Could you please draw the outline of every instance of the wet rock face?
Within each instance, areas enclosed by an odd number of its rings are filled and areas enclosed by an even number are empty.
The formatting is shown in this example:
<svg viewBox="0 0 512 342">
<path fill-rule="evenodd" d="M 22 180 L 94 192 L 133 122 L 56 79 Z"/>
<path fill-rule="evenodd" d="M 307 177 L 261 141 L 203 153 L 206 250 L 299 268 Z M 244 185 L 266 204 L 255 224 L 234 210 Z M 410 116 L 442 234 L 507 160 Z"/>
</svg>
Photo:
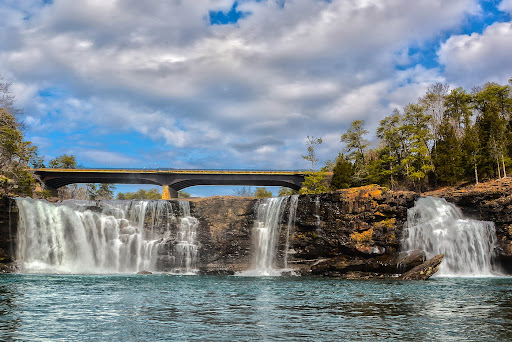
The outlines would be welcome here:
<svg viewBox="0 0 512 342">
<path fill-rule="evenodd" d="M 16 224 L 18 219 L 17 212 L 17 208 L 14 202 L 14 200 L 9 198 L 0 196 L 0 264 L 8 265 L 14 260 L 14 249 L 16 245 Z M 11 267 L 3 266 L 5 267 L 0 267 L 0 273 L 2 269 L 7 270 Z"/>
<path fill-rule="evenodd" d="M 381 275 L 387 275 L 400 274 L 408 271 L 422 264 L 425 260 L 425 253 L 419 250 L 408 253 L 403 253 L 387 254 L 370 257 L 352 256 L 343 255 L 328 259 L 321 260 L 311 266 L 311 275 L 335 276 L 338 277 L 352 278 L 356 272 L 367 277 L 373 277 Z"/>
<path fill-rule="evenodd" d="M 190 201 L 191 214 L 200 221 L 197 238 L 200 243 L 199 258 L 200 272 L 206 274 L 228 274 L 249 269 L 252 261 L 252 232 L 258 200 L 250 198 L 230 197 L 213 197 Z"/>
<path fill-rule="evenodd" d="M 300 196 L 297 212 L 296 227 L 290 238 L 291 244 L 295 252 L 294 257 L 295 261 L 338 257 L 358 259 L 376 258 L 380 256 L 390 259 L 398 255 L 404 224 L 407 218 L 407 209 L 413 206 L 417 195 L 412 192 L 391 192 L 377 186 L 362 187 L 317 195 Z"/>
<path fill-rule="evenodd" d="M 440 254 L 431 259 L 430 259 L 419 265 L 410 270 L 399 277 L 400 280 L 426 280 L 436 273 L 438 270 L 444 256 L 443 254 Z"/>
</svg>

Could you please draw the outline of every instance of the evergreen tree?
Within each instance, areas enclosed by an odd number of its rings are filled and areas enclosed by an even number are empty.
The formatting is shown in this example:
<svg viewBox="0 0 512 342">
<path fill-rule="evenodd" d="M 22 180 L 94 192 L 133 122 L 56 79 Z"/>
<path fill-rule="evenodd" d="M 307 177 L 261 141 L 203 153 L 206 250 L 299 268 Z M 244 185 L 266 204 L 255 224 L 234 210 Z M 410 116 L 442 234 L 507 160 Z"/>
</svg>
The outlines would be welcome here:
<svg viewBox="0 0 512 342">
<path fill-rule="evenodd" d="M 429 125 L 431 117 L 424 113 L 424 108 L 417 104 L 409 104 L 405 109 L 403 131 L 406 132 L 408 139 L 408 147 L 407 156 L 402 161 L 406 168 L 406 172 L 407 178 L 411 180 L 414 186 L 421 192 L 422 185 L 427 173 L 434 170 L 430 152 L 430 143 L 432 140 L 432 134 L 429 129 Z"/>
<path fill-rule="evenodd" d="M 480 146 L 482 150 L 481 157 L 481 164 L 480 168 L 484 177 L 488 178 L 494 175 L 498 178 L 506 176 L 505 157 L 507 142 L 507 124 L 509 119 L 512 106 L 512 101 L 510 98 L 510 87 L 506 86 L 501 86 L 494 83 L 488 83 L 474 95 L 474 105 L 478 112 L 476 121 Z"/>
<path fill-rule="evenodd" d="M 338 189 L 342 189 L 349 188 L 351 184 L 351 180 L 354 173 L 354 169 L 352 164 L 349 159 L 342 154 L 340 154 L 336 160 L 336 163 L 333 169 L 333 175 L 330 182 L 330 188 L 334 190 Z"/>
<path fill-rule="evenodd" d="M 464 174 L 469 178 L 474 180 L 477 185 L 479 182 L 479 178 L 478 165 L 481 164 L 480 145 L 478 138 L 478 133 L 477 128 L 473 125 L 465 127 L 464 134 L 461 144 L 462 162 L 462 166 L 464 170 Z"/>
<path fill-rule="evenodd" d="M 382 141 L 383 145 L 378 152 L 378 161 L 373 169 L 376 171 L 381 170 L 382 176 L 389 179 L 389 187 L 393 189 L 398 179 L 402 157 L 402 149 L 405 145 L 403 141 L 403 136 L 401 128 L 402 122 L 402 117 L 397 109 L 395 109 L 392 115 L 387 117 L 380 121 L 380 124 L 377 130 L 377 137 Z"/>
<path fill-rule="evenodd" d="M 454 89 L 446 96 L 445 103 L 445 117 L 448 117 L 452 125 L 456 129 L 457 137 L 460 138 L 462 137 L 464 129 L 471 125 L 472 110 L 471 109 L 472 96 L 465 91 L 461 87 Z"/>
<path fill-rule="evenodd" d="M 462 178 L 463 173 L 462 162 L 462 156 L 461 145 L 457 138 L 455 129 L 446 118 L 439 128 L 439 139 L 436 144 L 432 154 L 438 180 L 445 184 L 453 185 Z"/>
</svg>

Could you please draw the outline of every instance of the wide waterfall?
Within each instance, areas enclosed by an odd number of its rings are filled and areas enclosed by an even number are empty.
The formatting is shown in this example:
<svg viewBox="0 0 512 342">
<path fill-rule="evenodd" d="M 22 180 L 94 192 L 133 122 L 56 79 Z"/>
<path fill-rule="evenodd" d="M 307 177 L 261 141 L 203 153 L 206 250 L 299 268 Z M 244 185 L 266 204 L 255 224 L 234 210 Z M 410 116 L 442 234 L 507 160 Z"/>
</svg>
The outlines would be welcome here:
<svg viewBox="0 0 512 342">
<path fill-rule="evenodd" d="M 290 231 L 294 223 L 298 200 L 298 195 L 292 195 L 294 196 L 270 198 L 260 201 L 257 210 L 257 215 L 253 230 L 254 250 L 254 257 L 252 269 L 241 273 L 241 275 L 256 276 L 276 276 L 287 270 L 289 242 L 289 237 Z M 285 247 L 283 253 L 283 264 L 284 268 L 278 268 L 276 264 L 276 257 L 277 255 L 282 223 L 287 208 L 288 210 L 288 218 L 286 226 Z"/>
<path fill-rule="evenodd" d="M 429 197 L 417 199 L 416 206 L 408 210 L 408 220 L 404 231 L 403 251 L 420 249 L 426 252 L 428 259 L 439 254 L 445 254 L 437 275 L 442 276 L 488 276 L 493 275 L 493 269 L 492 262 L 495 254 L 496 240 L 495 228 L 493 222 L 479 221 L 465 218 L 456 206 L 448 203 L 445 199 Z"/>
<path fill-rule="evenodd" d="M 176 204 L 166 201 L 105 201 L 101 202 L 77 201 L 69 201 L 57 205 L 44 201 L 28 199 L 17 199 L 19 215 L 17 259 L 21 264 L 22 271 L 30 273 L 113 273 L 124 272 L 131 273 L 144 270 L 153 271 L 164 271 L 189 274 L 196 272 L 197 246 L 195 238 L 198 220 L 190 216 L 189 202 L 179 202 L 179 208 L 175 208 Z"/>
</svg>

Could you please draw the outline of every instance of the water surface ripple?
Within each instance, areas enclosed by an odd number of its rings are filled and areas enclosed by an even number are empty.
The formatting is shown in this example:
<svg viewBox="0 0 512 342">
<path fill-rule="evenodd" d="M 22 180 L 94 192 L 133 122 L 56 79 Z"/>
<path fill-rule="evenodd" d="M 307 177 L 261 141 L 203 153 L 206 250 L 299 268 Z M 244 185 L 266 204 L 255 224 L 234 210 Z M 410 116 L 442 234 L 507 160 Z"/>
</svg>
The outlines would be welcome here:
<svg viewBox="0 0 512 342">
<path fill-rule="evenodd" d="M 362 341 L 512 341 L 512 278 L 438 278 L 423 282 L 383 281 L 355 281 L 319 278 L 279 277 L 219 277 L 152 275 L 0 275 L 0 340 L 5 341 L 276 341 L 330 341 L 339 340 Z"/>
</svg>

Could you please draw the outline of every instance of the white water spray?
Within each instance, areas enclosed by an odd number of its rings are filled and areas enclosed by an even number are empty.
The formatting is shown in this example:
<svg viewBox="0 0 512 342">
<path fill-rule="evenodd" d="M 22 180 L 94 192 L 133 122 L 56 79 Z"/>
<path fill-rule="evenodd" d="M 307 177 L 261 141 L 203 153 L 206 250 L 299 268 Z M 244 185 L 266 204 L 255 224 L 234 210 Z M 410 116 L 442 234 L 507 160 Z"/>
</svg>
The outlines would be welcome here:
<svg viewBox="0 0 512 342">
<path fill-rule="evenodd" d="M 252 269 L 241 273 L 241 275 L 256 276 L 277 276 L 286 270 L 288 260 L 287 256 L 289 247 L 289 235 L 291 227 L 294 223 L 297 204 L 298 196 L 292 196 L 290 197 L 279 197 L 266 199 L 261 201 L 258 206 L 256 219 L 253 230 L 254 250 L 254 259 Z M 278 245 L 280 234 L 280 225 L 287 207 L 289 208 L 289 212 L 288 223 L 286 229 L 286 237 L 284 257 L 284 269 L 277 268 L 276 263 L 276 255 L 278 251 Z M 290 198 L 290 206 L 287 205 Z"/>
<path fill-rule="evenodd" d="M 96 202 L 82 201 L 70 201 L 61 205 L 57 205 L 43 201 L 28 199 L 17 199 L 19 214 L 17 260 L 21 262 L 23 272 L 58 273 L 130 273 L 143 270 L 158 271 L 164 269 L 185 270 L 179 273 L 192 273 L 195 259 L 181 256 L 180 245 L 187 239 L 177 237 L 177 221 L 170 201 L 111 201 L 99 202 L 103 212 L 94 212 L 87 209 Z M 177 239 L 179 240 L 171 253 L 165 247 Z M 184 220 L 193 221 L 189 209 L 186 217 L 181 217 L 180 228 Z M 186 253 L 190 248 L 186 247 L 182 249 Z M 197 247 L 193 255 L 197 257 Z"/>
<path fill-rule="evenodd" d="M 496 241 L 497 239 L 493 222 L 472 220 L 464 217 L 456 206 L 448 203 L 445 199 L 429 197 L 417 199 L 416 206 L 408 210 L 408 218 L 404 233 L 403 250 L 422 249 L 429 259 L 439 254 L 445 254 L 437 275 L 442 276 L 488 276 L 493 275 L 492 263 L 495 253 Z"/>
<path fill-rule="evenodd" d="M 178 269 L 173 270 L 177 273 L 193 274 L 197 273 L 197 257 L 198 245 L 196 241 L 197 228 L 200 222 L 190 214 L 190 205 L 188 201 L 180 201 L 179 203 L 182 214 L 182 218 L 180 219 L 179 230 L 177 236 L 176 253 Z"/>
</svg>

